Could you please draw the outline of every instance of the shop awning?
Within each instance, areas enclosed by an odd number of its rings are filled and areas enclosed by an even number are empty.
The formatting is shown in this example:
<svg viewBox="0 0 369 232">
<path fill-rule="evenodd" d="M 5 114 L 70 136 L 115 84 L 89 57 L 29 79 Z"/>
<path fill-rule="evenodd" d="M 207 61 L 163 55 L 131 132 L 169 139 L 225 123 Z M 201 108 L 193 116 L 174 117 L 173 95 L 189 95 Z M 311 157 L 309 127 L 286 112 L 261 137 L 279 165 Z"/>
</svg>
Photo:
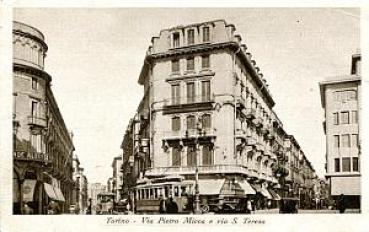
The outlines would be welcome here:
<svg viewBox="0 0 369 232">
<path fill-rule="evenodd" d="M 60 188 L 54 187 L 55 194 L 56 194 L 58 202 L 59 201 L 63 201 L 64 203 L 65 199 L 62 192 Z"/>
<path fill-rule="evenodd" d="M 266 188 L 261 188 L 261 189 L 260 193 L 265 197 L 268 199 L 273 199 L 273 198 L 269 192 Z"/>
<path fill-rule="evenodd" d="M 199 193 L 202 195 L 216 195 L 220 194 L 220 191 L 225 181 L 224 179 L 208 179 L 206 180 L 200 180 L 198 181 L 199 187 Z"/>
<path fill-rule="evenodd" d="M 33 197 L 36 184 L 37 180 L 27 179 L 23 181 L 23 201 L 27 202 L 29 201 L 33 201 Z"/>
<path fill-rule="evenodd" d="M 52 185 L 45 183 L 44 184 L 44 188 L 46 193 L 49 197 L 50 198 L 56 200 L 58 200 L 58 198 L 54 191 L 54 187 L 53 189 Z"/>
<path fill-rule="evenodd" d="M 281 200 L 281 197 L 278 195 L 280 194 L 278 194 L 272 189 L 268 189 L 269 193 L 272 195 L 272 199 L 275 200 Z"/>
<path fill-rule="evenodd" d="M 238 182 L 240 186 L 245 192 L 246 195 L 252 195 L 256 194 L 256 192 L 251 186 L 248 182 L 247 180 L 243 180 L 245 181 L 240 181 Z"/>
</svg>

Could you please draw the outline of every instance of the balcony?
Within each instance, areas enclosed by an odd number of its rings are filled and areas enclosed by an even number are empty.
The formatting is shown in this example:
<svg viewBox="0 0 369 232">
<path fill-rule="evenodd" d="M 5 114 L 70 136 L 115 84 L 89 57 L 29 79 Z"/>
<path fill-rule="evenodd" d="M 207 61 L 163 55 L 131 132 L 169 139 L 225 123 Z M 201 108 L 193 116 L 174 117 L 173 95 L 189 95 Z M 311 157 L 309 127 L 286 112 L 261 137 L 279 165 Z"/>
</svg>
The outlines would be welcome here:
<svg viewBox="0 0 369 232">
<path fill-rule="evenodd" d="M 259 128 L 263 126 L 263 119 L 260 117 L 256 117 L 256 118 L 252 120 L 253 124 L 257 127 L 259 127 Z"/>
<path fill-rule="evenodd" d="M 270 133 L 270 131 L 271 131 L 269 126 L 267 125 L 263 125 L 263 127 L 261 129 L 261 133 L 264 135 L 266 135 Z"/>
<path fill-rule="evenodd" d="M 198 129 L 193 129 L 174 131 L 168 131 L 163 133 L 163 139 L 168 140 L 172 140 L 194 138 L 195 138 L 216 137 L 216 129 L 212 128 L 204 128 L 199 131 Z"/>
<path fill-rule="evenodd" d="M 45 128 L 47 126 L 46 119 L 44 118 L 32 116 L 28 116 L 28 124 L 32 126 L 36 126 Z"/>
<path fill-rule="evenodd" d="M 39 152 L 21 151 L 14 151 L 13 154 L 13 158 L 18 161 L 30 161 L 46 163 L 52 163 L 51 157 L 47 154 Z"/>
<path fill-rule="evenodd" d="M 253 175 L 251 170 L 246 167 L 237 165 L 216 165 L 212 166 L 198 166 L 198 170 L 200 174 L 205 174 L 226 173 L 239 173 L 249 175 Z M 184 175 L 189 174 L 195 174 L 196 169 L 195 165 L 194 167 L 160 167 L 147 169 L 145 173 L 146 176 L 161 176 L 175 174 L 180 174 Z"/>
<path fill-rule="evenodd" d="M 212 110 L 213 108 L 214 99 L 214 95 L 207 95 L 205 96 L 199 95 L 197 96 L 189 97 L 169 98 L 164 100 L 163 109 L 164 107 L 163 112 L 165 114 L 178 113 L 188 112 L 192 112 L 195 110 Z"/>
<path fill-rule="evenodd" d="M 257 142 L 255 138 L 251 137 L 247 137 L 246 140 L 246 145 L 249 146 L 256 146 Z"/>
<path fill-rule="evenodd" d="M 246 118 L 249 119 L 255 119 L 256 115 L 256 110 L 252 108 L 246 108 Z"/>
</svg>

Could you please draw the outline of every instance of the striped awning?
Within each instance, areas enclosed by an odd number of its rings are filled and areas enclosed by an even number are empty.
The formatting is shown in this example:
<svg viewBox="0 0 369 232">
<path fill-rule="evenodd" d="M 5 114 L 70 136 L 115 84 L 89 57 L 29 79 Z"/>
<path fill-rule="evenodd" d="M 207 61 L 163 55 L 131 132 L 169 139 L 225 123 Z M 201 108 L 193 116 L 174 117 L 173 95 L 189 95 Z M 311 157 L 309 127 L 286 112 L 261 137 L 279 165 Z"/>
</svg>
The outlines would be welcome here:
<svg viewBox="0 0 369 232">
<path fill-rule="evenodd" d="M 45 183 L 44 184 L 44 188 L 46 193 L 49 197 L 50 198 L 56 200 L 58 200 L 58 198 L 56 194 L 55 193 L 53 186 L 49 184 Z"/>
<path fill-rule="evenodd" d="M 65 199 L 62 192 L 60 188 L 54 187 L 55 194 L 56 194 L 58 202 L 59 201 L 63 201 L 64 203 Z"/>
<path fill-rule="evenodd" d="M 256 194 L 256 192 L 251 186 L 247 180 L 242 180 L 244 181 L 240 181 L 238 182 L 240 186 L 245 192 L 246 195 L 252 195 Z"/>
<path fill-rule="evenodd" d="M 225 181 L 225 179 L 201 179 L 199 180 L 198 181 L 199 189 L 199 193 L 202 195 L 216 195 L 220 194 L 221 188 L 222 188 Z"/>
<path fill-rule="evenodd" d="M 272 189 L 268 189 L 268 190 L 272 196 L 273 198 L 273 200 L 281 200 L 281 197 L 278 195 L 280 194 L 278 194 Z"/>
</svg>

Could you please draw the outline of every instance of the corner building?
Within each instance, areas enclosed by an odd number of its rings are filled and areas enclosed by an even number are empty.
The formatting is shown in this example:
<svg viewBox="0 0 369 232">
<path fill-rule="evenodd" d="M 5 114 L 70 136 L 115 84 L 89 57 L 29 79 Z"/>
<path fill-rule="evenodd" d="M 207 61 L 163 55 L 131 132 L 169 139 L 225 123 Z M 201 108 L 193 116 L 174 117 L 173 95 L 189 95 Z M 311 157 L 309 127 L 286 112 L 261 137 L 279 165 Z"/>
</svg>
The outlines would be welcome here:
<svg viewBox="0 0 369 232">
<path fill-rule="evenodd" d="M 273 172 L 281 165 L 288 169 L 289 162 L 278 161 L 278 157 L 286 156 L 284 143 L 287 136 L 282 124 L 273 110 L 275 103 L 268 88 L 266 80 L 247 49 L 246 45 L 241 43 L 242 39 L 240 35 L 235 34 L 235 26 L 222 20 L 213 21 L 176 27 L 162 30 L 158 37 L 153 37 L 139 77 L 139 82 L 144 88 L 144 95 L 133 121 L 133 137 L 134 143 L 133 156 L 134 175 L 138 178 L 137 183 L 153 181 L 164 177 L 179 176 L 188 181 L 194 181 L 197 168 L 200 195 L 224 199 L 231 197 L 259 196 L 261 200 L 257 200 L 262 208 L 266 199 L 278 201 L 283 191 Z M 135 198 L 139 200 L 144 197 L 159 196 L 158 191 L 166 197 L 175 190 L 145 190 L 143 186 L 141 191 L 136 191 Z M 186 189 L 187 193 L 194 190 Z"/>
<path fill-rule="evenodd" d="M 13 214 L 23 214 L 23 204 L 27 203 L 33 210 L 34 214 L 46 214 L 49 201 L 53 199 L 58 202 L 62 212 L 67 212 L 72 199 L 74 184 L 72 177 L 72 158 L 74 147 L 71 137 L 67 129 L 51 89 L 51 76 L 44 69 L 44 60 L 48 48 L 44 40 L 44 35 L 34 27 L 18 22 L 13 22 L 13 29 L 13 151 Z"/>
<path fill-rule="evenodd" d="M 354 54 L 352 57 L 351 74 L 342 76 L 331 77 L 320 83 L 321 99 L 322 106 L 325 111 L 324 131 L 326 135 L 326 176 L 328 180 L 330 188 L 330 195 L 337 199 L 340 195 L 344 193 L 348 207 L 353 208 L 360 208 L 361 192 L 360 154 L 361 156 L 360 139 L 361 85 L 361 54 Z"/>
</svg>

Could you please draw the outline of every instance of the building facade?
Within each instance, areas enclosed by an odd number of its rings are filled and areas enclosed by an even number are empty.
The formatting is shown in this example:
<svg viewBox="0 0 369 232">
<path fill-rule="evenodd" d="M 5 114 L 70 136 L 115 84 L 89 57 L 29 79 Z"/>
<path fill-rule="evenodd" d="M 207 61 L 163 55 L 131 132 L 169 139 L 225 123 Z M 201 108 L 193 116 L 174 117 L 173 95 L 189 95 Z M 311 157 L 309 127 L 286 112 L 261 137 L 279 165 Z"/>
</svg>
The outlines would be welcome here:
<svg viewBox="0 0 369 232">
<path fill-rule="evenodd" d="M 273 109 L 275 103 L 268 88 L 266 80 L 242 41 L 241 36 L 235 33 L 235 26 L 222 20 L 213 21 L 161 30 L 160 35 L 152 38 L 138 81 L 144 88 L 144 94 L 136 113 L 130 122 L 130 130 L 126 131 L 125 139 L 130 137 L 133 147 L 124 151 L 123 160 L 131 161 L 132 176 L 140 181 L 143 179 L 148 181 L 167 176 L 182 176 L 185 180 L 194 181 L 197 175 L 201 195 L 209 194 L 204 186 L 213 186 L 212 194 L 222 195 L 255 196 L 260 208 L 263 207 L 266 199 L 278 201 L 281 196 L 297 196 L 300 188 L 306 188 L 297 181 L 303 178 L 299 176 L 300 160 L 302 164 L 309 164 L 304 154 L 294 138 L 284 131 L 283 126 Z M 136 192 L 135 199 L 140 199 L 146 192 Z M 306 172 L 315 170 L 306 166 Z M 123 140 L 123 146 L 131 141 Z M 284 180 L 281 186 L 280 178 Z M 161 191 L 166 195 L 167 191 Z"/>
<path fill-rule="evenodd" d="M 74 155 L 73 160 L 73 179 L 75 183 L 73 195 L 73 199 L 72 204 L 74 204 L 75 205 L 76 213 L 80 213 L 84 211 L 87 207 L 88 203 L 88 182 L 87 178 L 84 174 L 84 168 L 81 167 L 79 159 L 77 155 Z"/>
<path fill-rule="evenodd" d="M 339 195 L 344 194 L 349 206 L 356 208 L 360 207 L 360 199 L 361 193 L 360 184 L 360 157 L 361 153 L 360 146 L 360 122 L 361 100 L 361 54 L 352 55 L 351 75 L 335 77 L 330 78 L 320 83 L 321 99 L 322 106 L 325 111 L 324 131 L 326 135 L 326 176 L 329 182 L 331 196 L 337 199 Z"/>
<path fill-rule="evenodd" d="M 74 183 L 72 177 L 72 157 L 74 146 L 51 89 L 51 76 L 44 69 L 44 60 L 48 48 L 40 31 L 26 24 L 14 22 L 13 27 L 13 139 L 13 197 L 13 210 L 16 215 L 22 213 L 22 205 L 26 203 L 33 209 L 34 214 L 46 214 L 48 202 L 52 199 L 58 201 L 63 213 L 67 211 L 71 202 Z"/>
<path fill-rule="evenodd" d="M 116 156 L 118 157 L 114 157 L 112 164 L 113 173 L 112 182 L 112 192 L 115 196 L 115 201 L 117 202 L 122 199 L 122 195 L 123 179 L 123 173 L 121 172 L 122 164 L 123 164 L 122 160 L 122 156 Z"/>
</svg>

